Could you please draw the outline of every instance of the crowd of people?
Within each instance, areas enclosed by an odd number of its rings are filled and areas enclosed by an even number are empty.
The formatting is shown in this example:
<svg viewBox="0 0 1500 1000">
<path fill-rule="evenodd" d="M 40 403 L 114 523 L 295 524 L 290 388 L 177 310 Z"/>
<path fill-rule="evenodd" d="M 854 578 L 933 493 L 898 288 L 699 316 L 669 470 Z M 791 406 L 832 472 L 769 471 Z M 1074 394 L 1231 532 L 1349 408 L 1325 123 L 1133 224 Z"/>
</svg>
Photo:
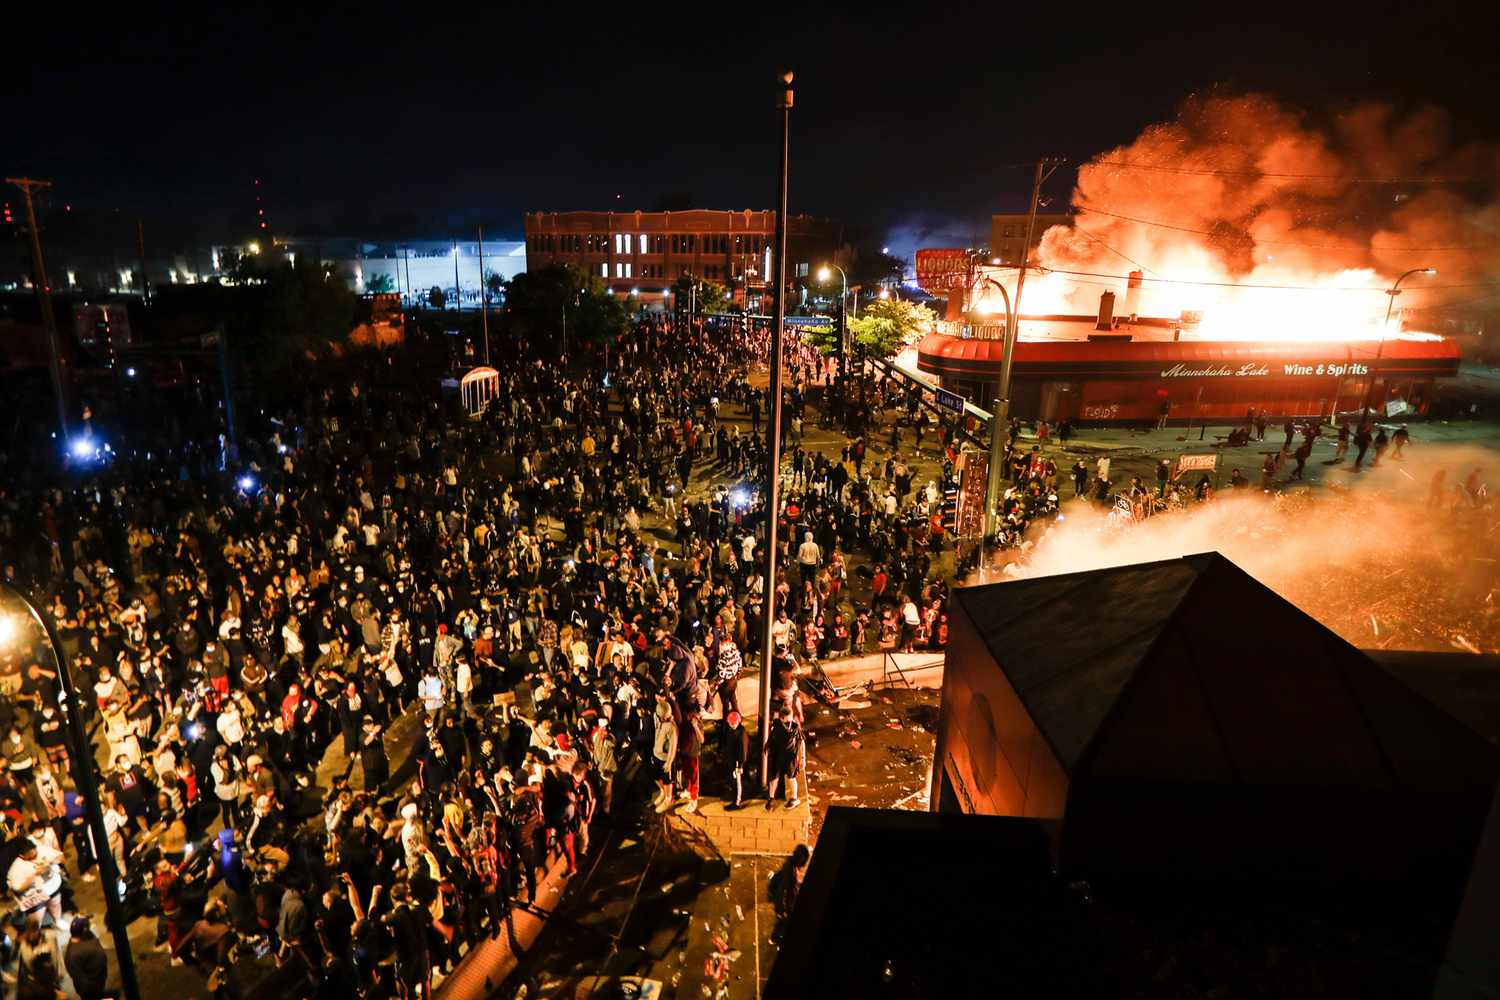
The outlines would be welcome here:
<svg viewBox="0 0 1500 1000">
<path fill-rule="evenodd" d="M 30 593 L 57 627 L 64 662 L 53 660 L 39 631 L 0 650 L 0 817 L 18 941 L 11 965 L 22 997 L 103 994 L 105 952 L 75 896 L 108 853 L 136 918 L 156 920 L 158 948 L 201 972 L 213 996 L 241 996 L 253 975 L 278 975 L 306 995 L 424 997 L 473 941 L 504 932 L 516 907 L 539 907 L 538 878 L 554 863 L 571 872 L 591 849 L 591 829 L 645 803 L 630 790 L 656 781 L 655 809 L 694 809 L 705 782 L 735 807 L 754 794 L 796 805 L 805 791 L 801 673 L 807 661 L 878 648 L 938 647 L 947 640 L 938 482 L 919 485 L 898 451 L 878 462 L 861 436 L 825 455 L 801 432 L 817 358 L 794 346 L 788 371 L 777 587 L 764 593 L 766 393 L 754 383 L 765 362 L 765 334 L 642 322 L 610 352 L 611 368 L 521 350 L 484 414 L 472 420 L 432 390 L 368 369 L 267 420 L 228 453 L 202 443 L 128 457 L 0 498 L 4 582 Z M 769 770 L 760 775 L 735 690 L 768 624 L 775 641 Z M 95 761 L 71 760 L 58 672 L 66 669 L 83 698 Z M 94 843 L 72 774 L 98 764 L 107 843 Z"/>
</svg>

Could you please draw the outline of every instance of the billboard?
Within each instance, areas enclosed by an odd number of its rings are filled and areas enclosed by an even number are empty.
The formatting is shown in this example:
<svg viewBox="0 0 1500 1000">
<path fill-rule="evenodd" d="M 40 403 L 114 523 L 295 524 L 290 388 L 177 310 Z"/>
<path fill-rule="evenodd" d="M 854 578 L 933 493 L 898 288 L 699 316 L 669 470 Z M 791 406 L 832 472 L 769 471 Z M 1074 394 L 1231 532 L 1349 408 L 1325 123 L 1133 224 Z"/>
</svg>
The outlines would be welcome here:
<svg viewBox="0 0 1500 1000">
<path fill-rule="evenodd" d="M 916 251 L 916 270 L 918 285 L 926 291 L 936 293 L 946 292 L 965 285 L 969 271 L 970 253 L 966 249 L 930 248 Z"/>
</svg>

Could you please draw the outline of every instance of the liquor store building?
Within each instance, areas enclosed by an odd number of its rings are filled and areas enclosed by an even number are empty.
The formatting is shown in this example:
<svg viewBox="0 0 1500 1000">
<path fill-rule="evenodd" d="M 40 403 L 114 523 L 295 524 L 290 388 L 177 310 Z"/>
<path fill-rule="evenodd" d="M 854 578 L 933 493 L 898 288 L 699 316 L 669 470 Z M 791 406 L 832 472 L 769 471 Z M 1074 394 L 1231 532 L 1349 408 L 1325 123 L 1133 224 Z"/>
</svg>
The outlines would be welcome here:
<svg viewBox="0 0 1500 1000">
<path fill-rule="evenodd" d="M 1459 350 L 1451 341 L 1431 337 L 1399 337 L 1386 340 L 1302 342 L 1141 339 L 1125 333 L 1074 338 L 1023 339 L 1017 343 L 1012 374 L 1011 413 L 1020 419 L 1093 423 L 1155 421 L 1166 406 L 1170 422 L 1208 421 L 1222 424 L 1241 422 L 1249 411 L 1264 411 L 1270 419 L 1328 417 L 1362 408 L 1368 392 L 1373 410 L 1391 417 L 1426 414 L 1440 379 L 1458 374 Z M 993 401 L 1003 361 L 1003 340 L 932 333 L 917 344 L 917 369 L 940 378 L 942 386 L 986 407 Z"/>
</svg>

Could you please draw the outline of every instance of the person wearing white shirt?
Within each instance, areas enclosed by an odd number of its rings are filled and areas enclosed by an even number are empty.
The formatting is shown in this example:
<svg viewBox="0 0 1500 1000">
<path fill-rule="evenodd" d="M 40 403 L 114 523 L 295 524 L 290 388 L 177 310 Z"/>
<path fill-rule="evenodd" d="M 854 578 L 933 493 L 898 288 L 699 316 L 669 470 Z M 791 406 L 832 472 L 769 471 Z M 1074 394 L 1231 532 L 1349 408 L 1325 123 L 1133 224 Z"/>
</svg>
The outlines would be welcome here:
<svg viewBox="0 0 1500 1000">
<path fill-rule="evenodd" d="M 462 658 L 457 661 L 455 677 L 455 685 L 465 717 L 474 717 L 477 713 L 472 702 L 473 683 L 472 678 L 472 670 L 466 658 Z"/>
<path fill-rule="evenodd" d="M 443 706 L 444 698 L 442 681 L 435 673 L 429 672 L 424 675 L 419 682 L 418 689 L 418 697 L 422 701 L 424 709 L 429 713 L 437 713 Z"/>
<path fill-rule="evenodd" d="M 216 728 L 224 743 L 232 747 L 238 746 L 243 740 L 245 735 L 242 718 L 238 706 L 233 700 L 229 700 L 217 719 Z"/>
</svg>

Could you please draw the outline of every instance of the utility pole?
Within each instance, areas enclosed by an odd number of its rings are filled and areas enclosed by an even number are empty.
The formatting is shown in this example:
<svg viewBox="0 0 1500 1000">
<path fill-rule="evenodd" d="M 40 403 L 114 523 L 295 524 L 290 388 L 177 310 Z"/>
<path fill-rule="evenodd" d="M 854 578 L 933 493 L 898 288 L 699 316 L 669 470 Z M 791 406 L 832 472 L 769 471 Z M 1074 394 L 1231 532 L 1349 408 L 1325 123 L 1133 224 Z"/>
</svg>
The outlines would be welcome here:
<svg viewBox="0 0 1500 1000">
<path fill-rule="evenodd" d="M 1009 394 L 1020 319 L 1021 294 L 1029 262 L 1030 245 L 1033 236 L 1041 186 L 1064 161 L 1060 158 L 1044 157 L 1037 162 L 1030 202 L 1026 234 L 1014 297 L 1007 296 L 1008 318 L 1003 345 L 1002 372 L 994 404 L 991 431 L 991 450 L 987 481 L 986 510 L 986 538 L 993 537 L 999 521 L 998 511 L 1002 464 L 1009 433 Z"/>
<path fill-rule="evenodd" d="M 33 280 L 37 289 L 49 354 L 49 369 L 54 392 L 59 426 L 64 443 L 68 442 L 70 434 L 64 390 L 57 330 L 34 204 L 33 192 L 47 189 L 52 186 L 50 181 L 11 177 L 6 182 L 20 189 L 25 197 L 33 256 Z"/>
<path fill-rule="evenodd" d="M 780 77 L 785 88 L 778 105 L 781 112 L 781 134 L 778 195 L 774 240 L 775 301 L 769 354 L 768 471 L 766 502 L 767 527 L 764 560 L 764 581 L 761 642 L 759 723 L 761 758 L 761 780 L 768 793 L 769 740 L 773 680 L 772 665 L 774 646 L 772 631 L 775 615 L 777 540 L 783 399 L 781 380 L 785 314 L 789 141 L 789 119 L 794 100 L 792 71 L 784 71 Z"/>
<path fill-rule="evenodd" d="M 452 254 L 455 274 L 455 294 L 454 299 L 456 312 L 461 310 L 461 288 L 459 276 L 459 269 L 458 265 L 459 249 L 455 240 L 453 244 Z"/>
<path fill-rule="evenodd" d="M 237 458 L 236 432 L 233 405 L 233 381 L 231 369 L 231 360 L 227 343 L 227 330 L 222 322 L 215 331 L 216 346 L 221 372 L 222 387 L 224 398 L 226 446 L 225 452 L 226 466 Z"/>
<path fill-rule="evenodd" d="M 138 243 L 138 251 L 141 270 L 142 284 L 142 295 L 144 303 L 149 303 L 150 297 L 149 277 L 147 268 L 143 229 L 143 221 L 138 219 L 137 225 Z"/>
<path fill-rule="evenodd" d="M 488 287 L 484 271 L 483 232 L 481 224 L 478 228 L 478 246 L 480 286 L 482 301 L 482 322 L 484 345 L 484 356 L 486 366 L 491 363 L 488 330 Z"/>
</svg>

